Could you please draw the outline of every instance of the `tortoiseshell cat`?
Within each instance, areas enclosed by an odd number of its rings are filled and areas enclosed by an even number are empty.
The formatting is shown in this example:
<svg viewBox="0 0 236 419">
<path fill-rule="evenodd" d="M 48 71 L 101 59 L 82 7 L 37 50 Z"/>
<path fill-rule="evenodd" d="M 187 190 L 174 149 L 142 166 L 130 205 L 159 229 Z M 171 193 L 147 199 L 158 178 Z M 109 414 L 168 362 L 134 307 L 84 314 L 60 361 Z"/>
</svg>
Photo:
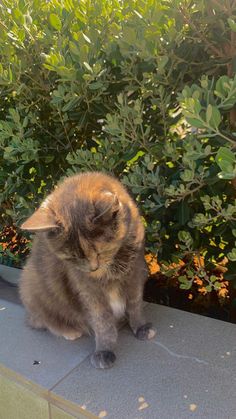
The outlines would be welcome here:
<svg viewBox="0 0 236 419">
<path fill-rule="evenodd" d="M 122 317 L 127 316 L 131 328 L 138 339 L 151 339 L 155 334 L 155 330 L 150 323 L 145 322 L 142 312 L 142 294 L 147 272 L 144 257 L 144 228 L 136 205 L 120 182 L 112 177 L 98 172 L 89 172 L 68 178 L 51 193 L 38 210 L 23 224 L 22 228 L 36 233 L 31 254 L 22 275 L 20 286 L 20 294 L 27 311 L 29 324 L 35 328 L 47 328 L 54 334 L 73 340 L 85 333 L 95 333 L 96 349 L 91 358 L 92 365 L 97 368 L 107 368 L 112 366 L 115 360 L 114 348 L 117 338 L 117 323 Z"/>
</svg>

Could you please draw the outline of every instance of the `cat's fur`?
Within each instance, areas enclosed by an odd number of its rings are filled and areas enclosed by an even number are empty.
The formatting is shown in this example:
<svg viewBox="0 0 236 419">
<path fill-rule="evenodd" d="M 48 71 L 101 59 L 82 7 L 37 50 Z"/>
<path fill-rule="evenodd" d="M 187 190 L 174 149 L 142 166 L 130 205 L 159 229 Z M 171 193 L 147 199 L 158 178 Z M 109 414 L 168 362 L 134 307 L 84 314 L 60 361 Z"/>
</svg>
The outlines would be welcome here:
<svg viewBox="0 0 236 419">
<path fill-rule="evenodd" d="M 144 228 L 136 205 L 120 182 L 112 177 L 98 172 L 89 172 L 68 178 L 51 193 L 38 210 L 23 224 L 22 228 L 36 232 L 31 255 L 24 269 L 20 284 L 20 294 L 27 311 L 29 324 L 36 328 L 46 328 L 56 335 L 71 339 L 75 339 L 85 333 L 95 333 L 96 349 L 90 360 L 96 368 L 108 368 L 116 361 L 113 351 L 117 338 L 117 322 L 126 315 L 132 330 L 137 338 L 148 339 L 154 336 L 155 331 L 150 324 L 145 322 L 142 312 L 142 295 L 147 272 L 144 257 Z"/>
</svg>

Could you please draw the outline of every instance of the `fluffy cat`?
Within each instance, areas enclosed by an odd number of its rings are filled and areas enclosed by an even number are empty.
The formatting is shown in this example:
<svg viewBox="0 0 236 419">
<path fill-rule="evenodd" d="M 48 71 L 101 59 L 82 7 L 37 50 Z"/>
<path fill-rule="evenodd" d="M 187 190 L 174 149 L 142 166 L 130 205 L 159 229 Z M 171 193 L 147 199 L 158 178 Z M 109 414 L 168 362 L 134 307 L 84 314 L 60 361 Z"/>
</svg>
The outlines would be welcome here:
<svg viewBox="0 0 236 419">
<path fill-rule="evenodd" d="M 126 316 L 134 335 L 139 339 L 150 339 L 156 334 L 150 323 L 145 322 L 142 312 L 142 295 L 147 273 L 144 257 L 144 228 L 136 205 L 120 182 L 113 177 L 97 172 L 88 172 L 68 178 L 53 191 L 34 214 L 23 224 L 22 228 L 36 233 L 31 254 L 23 271 L 20 286 L 20 295 L 27 312 L 29 324 L 36 328 L 46 328 L 56 335 L 73 340 L 86 333 L 94 333 L 96 342 L 96 349 L 91 358 L 92 365 L 97 368 L 107 368 L 112 366 L 116 358 L 113 351 L 117 338 L 117 325 L 120 319 Z"/>
</svg>

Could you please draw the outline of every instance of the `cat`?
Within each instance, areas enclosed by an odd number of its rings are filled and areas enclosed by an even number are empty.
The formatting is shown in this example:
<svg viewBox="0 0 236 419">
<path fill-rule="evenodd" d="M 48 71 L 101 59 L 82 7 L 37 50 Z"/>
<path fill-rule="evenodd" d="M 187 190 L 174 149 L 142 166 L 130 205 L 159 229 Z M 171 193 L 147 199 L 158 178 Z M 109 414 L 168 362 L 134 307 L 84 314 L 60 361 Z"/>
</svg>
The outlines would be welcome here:
<svg viewBox="0 0 236 419">
<path fill-rule="evenodd" d="M 26 309 L 29 324 L 35 328 L 46 328 L 54 334 L 73 340 L 78 338 L 83 334 L 95 334 L 96 350 L 91 356 L 91 364 L 96 368 L 109 368 L 114 364 L 116 357 L 113 351 L 117 340 L 117 329 L 120 320 L 126 316 L 136 338 L 143 340 L 152 338 L 156 333 L 151 323 L 146 323 L 142 311 L 143 288 L 147 275 L 147 270 L 144 257 L 144 227 L 136 205 L 126 190 L 118 180 L 111 176 L 100 172 L 87 172 L 67 178 L 48 196 L 42 204 L 21 227 L 36 233 L 33 243 L 31 254 L 23 271 L 20 283 L 20 297 Z"/>
</svg>

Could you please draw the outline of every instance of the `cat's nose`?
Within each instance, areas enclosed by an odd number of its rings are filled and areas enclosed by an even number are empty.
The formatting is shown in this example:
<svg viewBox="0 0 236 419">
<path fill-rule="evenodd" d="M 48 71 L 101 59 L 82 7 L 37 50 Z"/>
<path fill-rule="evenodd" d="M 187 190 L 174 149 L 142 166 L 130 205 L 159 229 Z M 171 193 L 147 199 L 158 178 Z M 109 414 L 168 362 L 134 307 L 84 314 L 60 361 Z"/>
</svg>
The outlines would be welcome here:
<svg viewBox="0 0 236 419">
<path fill-rule="evenodd" d="M 96 271 L 97 270 L 99 265 L 97 260 L 90 262 L 90 268 L 92 272 Z"/>
</svg>

